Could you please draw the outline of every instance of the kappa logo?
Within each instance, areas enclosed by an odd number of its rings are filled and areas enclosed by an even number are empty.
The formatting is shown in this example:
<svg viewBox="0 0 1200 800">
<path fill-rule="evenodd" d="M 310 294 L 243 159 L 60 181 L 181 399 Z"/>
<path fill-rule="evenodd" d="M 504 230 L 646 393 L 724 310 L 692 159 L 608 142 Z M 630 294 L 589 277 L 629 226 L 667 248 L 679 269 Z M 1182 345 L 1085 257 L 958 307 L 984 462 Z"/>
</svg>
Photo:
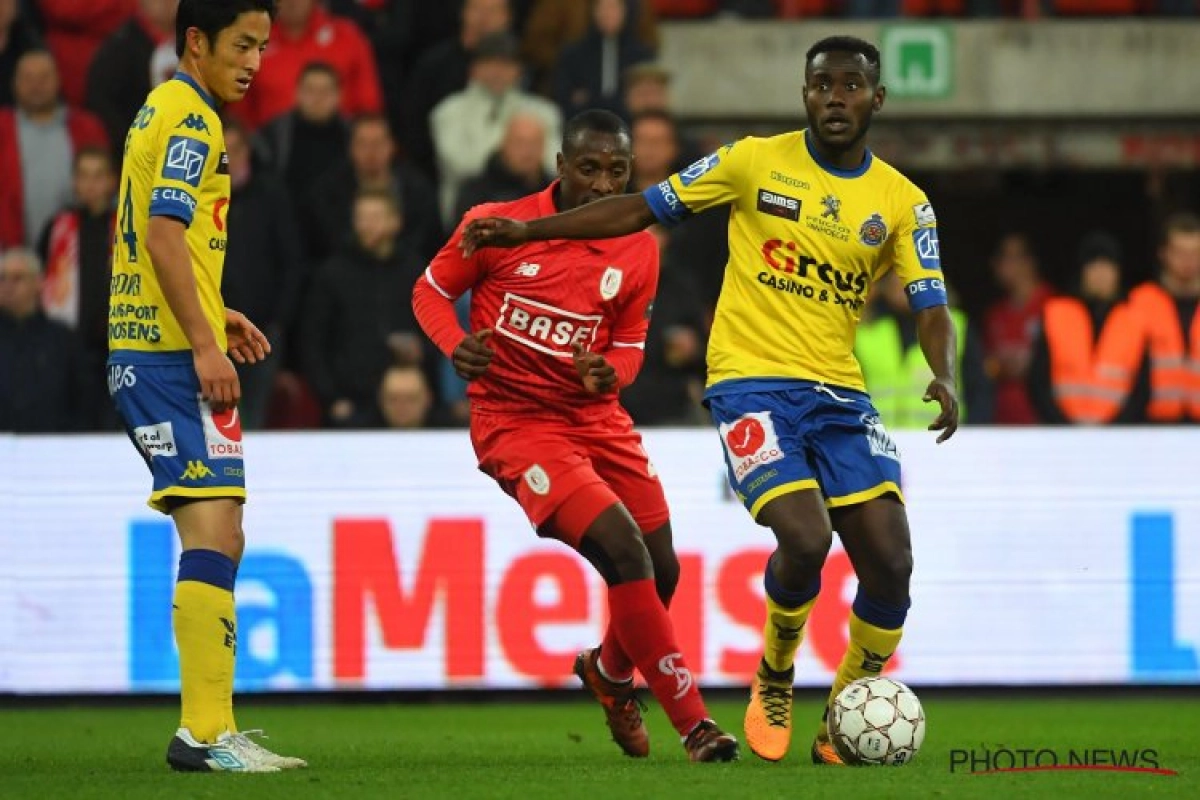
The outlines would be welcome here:
<svg viewBox="0 0 1200 800">
<path fill-rule="evenodd" d="M 861 665 L 861 669 L 867 672 L 878 674 L 882 671 L 890 658 L 892 654 L 885 654 L 877 653 L 864 649 L 863 653 L 864 657 Z"/>
<path fill-rule="evenodd" d="M 666 655 L 659 660 L 658 667 L 662 674 L 674 677 L 676 682 L 676 690 L 673 696 L 678 701 L 694 686 L 694 679 L 690 670 L 681 663 L 683 656 L 677 652 Z"/>
<path fill-rule="evenodd" d="M 198 188 L 203 171 L 210 149 L 207 143 L 186 136 L 173 136 L 168 140 L 167 154 L 162 171 L 162 177 L 171 180 L 186 183 L 194 188 Z"/>
<path fill-rule="evenodd" d="M 600 294 L 603 300 L 610 301 L 616 297 L 622 284 L 623 272 L 620 268 L 613 266 L 609 266 L 602 275 L 600 283 Z"/>
<path fill-rule="evenodd" d="M 537 464 L 534 464 L 523 473 L 523 477 L 526 483 L 533 492 L 540 496 L 544 496 L 548 494 L 551 486 L 550 479 L 544 468 Z"/>
<path fill-rule="evenodd" d="M 514 269 L 513 274 L 524 277 L 535 277 L 540 273 L 541 265 L 537 263 L 523 261 Z"/>
<path fill-rule="evenodd" d="M 203 116 L 198 114 L 188 114 L 176 127 L 176 129 L 183 128 L 207 134 L 211 134 L 211 130 Z"/>
<path fill-rule="evenodd" d="M 180 477 L 180 481 L 199 481 L 208 478 L 214 477 L 213 471 L 201 461 L 198 460 L 188 461 L 185 470 Z"/>
</svg>

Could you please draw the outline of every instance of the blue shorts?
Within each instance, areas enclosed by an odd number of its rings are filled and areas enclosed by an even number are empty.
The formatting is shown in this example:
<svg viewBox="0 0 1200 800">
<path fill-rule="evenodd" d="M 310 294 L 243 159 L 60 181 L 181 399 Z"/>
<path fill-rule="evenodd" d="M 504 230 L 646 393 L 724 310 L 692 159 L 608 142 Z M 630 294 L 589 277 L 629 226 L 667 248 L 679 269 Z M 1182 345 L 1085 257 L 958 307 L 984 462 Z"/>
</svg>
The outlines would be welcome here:
<svg viewBox="0 0 1200 800">
<path fill-rule="evenodd" d="M 244 502 L 246 496 L 244 474 L 241 421 L 236 408 L 215 414 L 202 398 L 191 352 L 149 353 L 118 351 L 111 355 L 108 364 L 109 391 L 129 435 L 153 475 L 153 490 L 147 504 L 164 514 L 170 512 L 168 498 L 233 498 Z"/>
<path fill-rule="evenodd" d="M 721 383 L 709 390 L 707 403 L 722 440 L 731 485 L 753 517 L 757 517 L 763 506 L 771 499 L 800 489 L 820 489 L 828 507 L 852 505 L 891 493 L 902 500 L 899 450 L 880 421 L 880 416 L 865 393 L 802 380 L 751 380 Z"/>
</svg>

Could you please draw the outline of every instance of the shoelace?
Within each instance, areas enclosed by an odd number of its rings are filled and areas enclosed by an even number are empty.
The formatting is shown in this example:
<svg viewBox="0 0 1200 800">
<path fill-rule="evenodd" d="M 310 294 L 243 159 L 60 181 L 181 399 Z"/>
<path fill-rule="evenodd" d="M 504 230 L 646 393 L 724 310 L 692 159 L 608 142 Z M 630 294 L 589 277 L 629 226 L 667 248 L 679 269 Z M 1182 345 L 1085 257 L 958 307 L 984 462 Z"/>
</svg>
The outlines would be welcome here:
<svg viewBox="0 0 1200 800">
<path fill-rule="evenodd" d="M 760 683 L 760 694 L 765 715 L 769 725 L 775 727 L 787 727 L 790 719 L 792 697 L 789 689 Z"/>
<path fill-rule="evenodd" d="M 231 734 L 230 739 L 233 742 L 239 747 L 252 753 L 257 756 L 272 758 L 280 758 L 276 754 L 249 738 L 250 734 L 256 736 L 263 738 L 269 738 L 262 729 L 251 729 L 249 730 L 241 731 Z"/>
<path fill-rule="evenodd" d="M 635 729 L 643 724 L 641 713 L 647 711 L 648 707 L 636 693 L 632 693 L 624 701 L 618 701 L 617 705 L 620 711 L 623 722 L 632 729 Z"/>
</svg>

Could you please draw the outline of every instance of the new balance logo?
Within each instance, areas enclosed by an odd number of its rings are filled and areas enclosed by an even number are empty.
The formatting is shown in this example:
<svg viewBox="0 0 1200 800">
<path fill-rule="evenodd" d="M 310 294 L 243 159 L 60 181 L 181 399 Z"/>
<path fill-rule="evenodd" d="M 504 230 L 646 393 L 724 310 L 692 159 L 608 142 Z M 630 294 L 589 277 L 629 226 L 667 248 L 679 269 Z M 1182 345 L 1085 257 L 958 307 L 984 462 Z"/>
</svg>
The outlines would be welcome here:
<svg viewBox="0 0 1200 800">
<path fill-rule="evenodd" d="M 880 673 L 887 662 L 891 658 L 891 654 L 882 654 L 869 651 L 864 649 L 864 658 L 861 667 L 863 671 L 876 674 Z"/>
<path fill-rule="evenodd" d="M 671 653 L 660 659 L 658 666 L 662 674 L 675 677 L 677 690 L 674 695 L 674 699 L 679 700 L 693 687 L 694 681 L 692 674 L 688 668 L 681 663 L 677 663 L 683 658 L 681 653 Z"/>
<path fill-rule="evenodd" d="M 536 277 L 540 271 L 541 265 L 536 263 L 527 262 L 523 262 L 514 270 L 514 274 L 525 277 Z"/>
<path fill-rule="evenodd" d="M 180 128 L 184 128 L 207 134 L 210 134 L 211 132 L 203 116 L 196 114 L 188 114 L 185 119 L 176 126 L 176 129 Z"/>
<path fill-rule="evenodd" d="M 180 480 L 202 480 L 206 478 L 214 477 L 214 472 L 201 461 L 189 461 L 183 474 L 181 475 Z"/>
</svg>

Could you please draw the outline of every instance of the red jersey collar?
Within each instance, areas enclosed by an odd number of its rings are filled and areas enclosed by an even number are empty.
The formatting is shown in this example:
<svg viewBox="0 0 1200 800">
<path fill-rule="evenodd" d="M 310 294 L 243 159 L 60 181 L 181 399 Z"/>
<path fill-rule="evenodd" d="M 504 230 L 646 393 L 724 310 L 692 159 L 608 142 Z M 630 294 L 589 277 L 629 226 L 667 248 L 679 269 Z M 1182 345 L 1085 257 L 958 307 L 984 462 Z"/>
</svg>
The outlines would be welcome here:
<svg viewBox="0 0 1200 800">
<path fill-rule="evenodd" d="M 548 187 L 537 194 L 537 211 L 539 217 L 550 216 L 559 213 L 554 202 L 554 193 L 560 184 L 560 179 L 554 179 Z M 589 240 L 574 240 L 594 251 L 601 252 L 605 250 L 607 245 L 607 240 L 601 239 L 593 239 Z M 556 242 L 565 242 L 571 240 L 552 240 Z"/>
</svg>

